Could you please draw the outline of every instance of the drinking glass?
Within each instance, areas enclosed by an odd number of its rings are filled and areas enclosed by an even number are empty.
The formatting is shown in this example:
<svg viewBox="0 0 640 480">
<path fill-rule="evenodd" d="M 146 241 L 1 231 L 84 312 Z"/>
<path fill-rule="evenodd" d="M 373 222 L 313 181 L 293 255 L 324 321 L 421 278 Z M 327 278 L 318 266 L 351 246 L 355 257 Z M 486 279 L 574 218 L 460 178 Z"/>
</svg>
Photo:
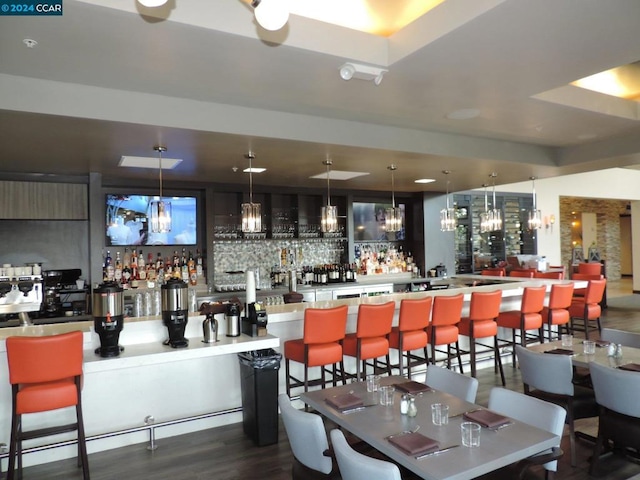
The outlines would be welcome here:
<svg viewBox="0 0 640 480">
<path fill-rule="evenodd" d="M 390 385 L 385 386 L 381 386 L 379 389 L 380 400 L 380 404 L 386 406 L 390 406 L 394 404 L 394 399 L 395 387 Z"/>
<path fill-rule="evenodd" d="M 441 403 L 431 404 L 432 423 L 435 425 L 447 425 L 449 418 L 449 406 Z"/>
<path fill-rule="evenodd" d="M 367 392 L 376 392 L 379 390 L 380 386 L 380 376 L 378 375 L 368 375 L 366 379 Z"/>
<path fill-rule="evenodd" d="M 583 343 L 583 353 L 586 355 L 591 355 L 595 354 L 596 344 L 594 341 L 585 340 Z"/>
<path fill-rule="evenodd" d="M 562 334 L 561 338 L 561 342 L 563 347 L 572 347 L 573 345 L 573 335 L 571 334 Z"/>
<path fill-rule="evenodd" d="M 479 447 L 480 443 L 481 425 L 473 422 L 463 422 L 461 425 L 461 438 L 463 446 L 470 447 Z"/>
</svg>

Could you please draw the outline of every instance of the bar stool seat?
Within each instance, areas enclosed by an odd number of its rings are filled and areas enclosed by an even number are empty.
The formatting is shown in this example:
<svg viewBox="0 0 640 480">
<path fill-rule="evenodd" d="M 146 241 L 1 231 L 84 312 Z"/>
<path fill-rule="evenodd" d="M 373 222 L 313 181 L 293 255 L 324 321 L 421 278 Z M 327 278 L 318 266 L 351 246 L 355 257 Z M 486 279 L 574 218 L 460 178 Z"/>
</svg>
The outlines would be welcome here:
<svg viewBox="0 0 640 480">
<path fill-rule="evenodd" d="M 436 296 L 433 303 L 432 318 L 427 331 L 431 348 L 431 361 L 435 366 L 436 360 L 437 347 L 447 345 L 446 355 L 447 368 L 451 368 L 451 361 L 454 356 L 458 359 L 460 373 L 463 373 L 459 344 L 459 324 L 461 317 L 464 298 L 463 294 L 447 296 Z M 455 344 L 455 353 L 452 352 L 451 346 Z"/>
<path fill-rule="evenodd" d="M 557 325 L 559 334 L 563 326 L 568 334 L 570 331 L 569 327 L 570 315 L 568 309 L 572 301 L 574 287 L 571 282 L 566 284 L 556 284 L 552 285 L 548 305 L 543 308 L 542 313 L 543 323 L 547 326 L 548 340 L 550 343 L 552 340 L 552 327 Z"/>
</svg>

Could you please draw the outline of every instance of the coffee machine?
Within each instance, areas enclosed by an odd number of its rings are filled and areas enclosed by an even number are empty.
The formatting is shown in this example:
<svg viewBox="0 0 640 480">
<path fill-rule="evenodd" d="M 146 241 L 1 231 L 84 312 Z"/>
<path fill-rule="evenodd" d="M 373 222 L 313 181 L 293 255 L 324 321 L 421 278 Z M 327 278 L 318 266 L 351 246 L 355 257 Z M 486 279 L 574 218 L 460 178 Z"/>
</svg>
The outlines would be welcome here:
<svg viewBox="0 0 640 480">
<path fill-rule="evenodd" d="M 266 336 L 267 332 L 267 313 L 261 302 L 251 302 L 246 305 L 246 317 L 242 317 L 242 333 L 254 337 Z"/>
<path fill-rule="evenodd" d="M 169 345 L 173 348 L 180 348 L 187 347 L 189 343 L 184 336 L 185 331 L 188 320 L 188 286 L 183 280 L 176 278 L 171 278 L 166 283 L 161 286 L 162 312 L 163 323 L 168 329 L 169 339 L 163 343 Z"/>
<path fill-rule="evenodd" d="M 0 314 L 18 314 L 22 326 L 32 324 L 31 320 L 29 316 L 29 312 L 39 312 L 43 301 L 43 283 L 41 274 L 17 275 L 13 274 L 0 276 Z"/>
<path fill-rule="evenodd" d="M 93 290 L 93 306 L 94 328 L 100 339 L 100 347 L 94 351 L 102 357 L 117 357 L 124 348 L 118 345 L 119 335 L 123 328 L 124 320 L 124 303 L 123 288 L 119 286 L 116 282 L 104 282 Z"/>
</svg>

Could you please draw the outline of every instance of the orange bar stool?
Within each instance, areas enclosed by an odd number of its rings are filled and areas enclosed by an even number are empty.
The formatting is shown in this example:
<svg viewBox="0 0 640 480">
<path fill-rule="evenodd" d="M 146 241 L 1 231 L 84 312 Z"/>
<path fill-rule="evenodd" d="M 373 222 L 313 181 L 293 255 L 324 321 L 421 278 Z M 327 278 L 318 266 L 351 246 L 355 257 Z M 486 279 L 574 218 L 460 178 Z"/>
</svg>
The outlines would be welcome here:
<svg viewBox="0 0 640 480">
<path fill-rule="evenodd" d="M 529 278 L 533 278 L 535 273 L 533 270 L 513 270 L 509 272 L 509 276 L 512 277 Z"/>
<path fill-rule="evenodd" d="M 506 269 L 504 268 L 486 268 L 481 271 L 481 275 L 492 276 L 506 276 Z"/>
<path fill-rule="evenodd" d="M 78 331 L 58 335 L 35 337 L 8 337 L 6 343 L 10 382 L 12 389 L 12 414 L 10 450 L 7 474 L 7 480 L 13 480 L 15 473 L 15 461 L 17 455 L 18 463 L 18 478 L 22 478 L 22 441 L 69 432 L 77 431 L 78 459 L 82 467 L 84 480 L 90 479 L 83 419 L 81 396 L 83 365 L 83 333 Z M 69 424 L 26 431 L 22 430 L 22 415 L 61 409 L 75 406 L 76 422 Z"/>
<path fill-rule="evenodd" d="M 473 292 L 471 298 L 469 316 L 461 318 L 459 325 L 459 334 L 469 337 L 471 372 L 472 377 L 476 377 L 476 345 L 482 346 L 486 347 L 494 352 L 494 369 L 497 371 L 499 367 L 503 387 L 505 384 L 506 386 L 497 337 L 498 328 L 496 320 L 500 312 L 502 293 L 501 289 L 493 292 Z M 493 337 L 493 347 L 477 341 L 479 339 Z"/>
<path fill-rule="evenodd" d="M 564 279 L 564 272 L 562 271 L 559 271 L 555 272 L 537 272 L 534 274 L 534 278 L 539 279 L 556 279 L 560 280 Z"/>
<path fill-rule="evenodd" d="M 361 380 L 361 366 L 362 368 L 362 376 L 366 376 L 366 360 L 373 360 L 374 373 L 377 367 L 377 358 L 386 356 L 386 370 L 391 376 L 391 367 L 389 357 L 389 340 L 395 308 L 395 302 L 391 301 L 383 304 L 360 304 L 358 312 L 356 333 L 347 334 L 344 339 L 343 348 L 344 355 L 356 357 L 356 379 Z"/>
<path fill-rule="evenodd" d="M 407 363 L 408 378 L 411 379 L 411 367 L 428 363 L 427 343 L 428 345 L 427 328 L 429 322 L 433 297 L 429 296 L 421 299 L 403 299 L 400 305 L 399 322 L 397 327 L 393 327 L 389 336 L 389 347 L 399 351 L 399 367 L 400 375 L 404 375 L 404 370 L 403 361 L 406 353 Z M 424 354 L 423 358 L 410 354 L 412 350 L 423 349 Z"/>
<path fill-rule="evenodd" d="M 542 313 L 543 322 L 547 325 L 548 341 L 552 342 L 552 328 L 554 325 L 558 327 L 558 334 L 560 334 L 563 326 L 568 334 L 570 332 L 569 325 L 570 317 L 568 309 L 572 302 L 574 286 L 571 282 L 566 284 L 553 284 L 551 290 L 548 305 L 543 308 Z"/>
<path fill-rule="evenodd" d="M 532 330 L 538 330 L 537 341 L 543 344 L 543 323 L 541 313 L 544 307 L 544 303 L 546 294 L 546 286 L 538 287 L 525 287 L 523 291 L 520 310 L 506 311 L 499 314 L 497 320 L 498 327 L 512 330 L 512 341 L 503 340 L 504 343 L 512 346 L 512 364 L 515 369 L 516 365 L 516 357 L 515 348 L 517 335 L 515 331 L 519 331 L 520 340 L 520 344 L 526 347 L 529 340 L 534 341 L 527 337 L 527 331 Z"/>
<path fill-rule="evenodd" d="M 451 369 L 451 362 L 452 358 L 457 357 L 459 366 L 460 373 L 463 373 L 459 343 L 459 330 L 458 325 L 460 321 L 461 317 L 464 298 L 463 294 L 447 296 L 437 296 L 434 298 L 431 322 L 427 330 L 431 348 L 431 363 L 436 365 L 436 352 L 442 352 L 437 347 L 447 345 L 446 355 L 447 368 Z M 453 353 L 451 347 L 455 343 L 455 353 Z"/>
<path fill-rule="evenodd" d="M 286 387 L 287 395 L 291 398 L 291 388 L 304 387 L 304 392 L 308 391 L 309 386 L 321 385 L 324 390 L 326 384 L 325 373 L 330 373 L 333 386 L 337 386 L 337 364 L 343 361 L 343 351 L 342 340 L 344 339 L 347 321 L 348 307 L 344 305 L 338 307 L 326 309 L 306 308 L 304 316 L 304 329 L 303 338 L 285 341 L 284 346 L 286 377 Z M 304 379 L 301 380 L 291 375 L 290 364 L 291 360 L 304 365 Z M 308 371 L 309 367 L 320 367 L 320 378 L 309 381 Z M 343 372 L 341 376 L 342 383 L 346 383 Z M 326 365 L 333 365 L 332 370 L 327 370 Z"/>
<path fill-rule="evenodd" d="M 571 328 L 572 331 L 582 331 L 582 329 L 577 329 L 574 325 L 574 320 L 583 320 L 585 338 L 589 339 L 589 321 L 596 321 L 598 330 L 601 331 L 601 325 L 600 321 L 601 309 L 600 303 L 602 300 L 606 286 L 606 279 L 599 280 L 590 280 L 587 287 L 584 297 L 578 297 L 574 296 L 569 309 Z"/>
</svg>

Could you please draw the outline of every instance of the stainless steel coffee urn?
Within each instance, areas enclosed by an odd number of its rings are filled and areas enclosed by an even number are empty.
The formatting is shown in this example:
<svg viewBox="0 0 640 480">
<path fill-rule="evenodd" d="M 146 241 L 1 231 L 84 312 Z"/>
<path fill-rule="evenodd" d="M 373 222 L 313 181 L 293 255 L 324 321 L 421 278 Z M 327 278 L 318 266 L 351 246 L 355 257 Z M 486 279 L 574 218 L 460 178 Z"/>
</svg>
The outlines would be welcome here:
<svg viewBox="0 0 640 480">
<path fill-rule="evenodd" d="M 225 313 L 226 329 L 226 336 L 231 337 L 235 337 L 239 336 L 241 332 L 240 321 L 240 305 L 236 303 L 229 303 L 226 307 Z"/>
<path fill-rule="evenodd" d="M 100 347 L 94 351 L 102 357 L 114 357 L 119 355 L 123 348 L 118 345 L 119 335 L 123 328 L 124 320 L 124 303 L 123 288 L 119 286 L 116 282 L 105 282 L 93 290 L 92 302 L 94 322 L 94 330 L 99 335 L 100 341 Z"/>
<path fill-rule="evenodd" d="M 168 329 L 169 339 L 163 343 L 174 348 L 188 347 L 188 341 L 184 336 L 185 331 L 188 320 L 188 286 L 183 280 L 176 278 L 171 278 L 166 283 L 161 286 L 162 314 L 163 322 Z"/>
</svg>

